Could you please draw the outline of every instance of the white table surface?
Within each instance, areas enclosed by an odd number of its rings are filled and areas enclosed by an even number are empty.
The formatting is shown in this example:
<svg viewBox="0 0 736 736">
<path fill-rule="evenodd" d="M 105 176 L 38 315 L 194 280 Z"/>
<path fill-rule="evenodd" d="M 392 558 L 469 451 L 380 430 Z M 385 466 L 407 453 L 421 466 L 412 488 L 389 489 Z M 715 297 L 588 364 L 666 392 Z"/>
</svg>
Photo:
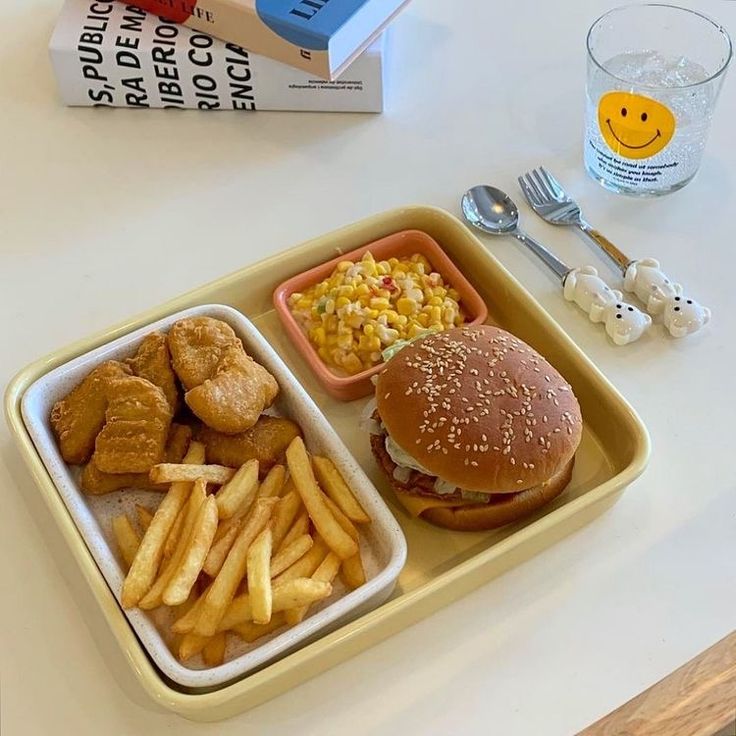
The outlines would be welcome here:
<svg viewBox="0 0 736 736">
<path fill-rule="evenodd" d="M 415 0 L 393 29 L 388 108 L 383 116 L 114 111 L 62 108 L 57 100 L 45 48 L 59 0 L 5 0 L 0 58 L 0 220 L 2 333 L 0 383 L 38 356 L 253 261 L 374 212 L 408 203 L 429 203 L 457 213 L 459 196 L 468 185 L 491 181 L 518 197 L 516 174 L 544 162 L 582 199 L 590 220 L 634 256 L 656 256 L 715 312 L 712 324 L 699 336 L 676 342 L 661 335 L 628 348 L 615 348 L 575 308 L 563 303 L 555 281 L 511 241 L 488 244 L 634 404 L 650 429 L 654 447 L 650 467 L 610 512 L 553 548 L 397 636 L 250 713 L 216 725 L 195 725 L 156 708 L 128 675 L 97 609 L 37 494 L 3 423 L 0 450 L 2 600 L 0 622 L 3 734 L 337 734 L 482 734 L 563 736 L 572 733 L 614 708 L 732 630 L 736 608 L 736 439 L 732 430 L 736 402 L 729 378 L 736 360 L 736 301 L 733 288 L 736 79 L 726 80 L 700 175 L 686 190 L 659 200 L 637 201 L 608 194 L 584 176 L 581 160 L 585 30 L 612 0 L 457 2 Z M 528 229 L 553 245 L 571 263 L 602 263 L 572 232 L 547 226 L 522 208 Z M 706 0 L 691 4 L 718 18 L 736 33 L 736 2 Z"/>
</svg>

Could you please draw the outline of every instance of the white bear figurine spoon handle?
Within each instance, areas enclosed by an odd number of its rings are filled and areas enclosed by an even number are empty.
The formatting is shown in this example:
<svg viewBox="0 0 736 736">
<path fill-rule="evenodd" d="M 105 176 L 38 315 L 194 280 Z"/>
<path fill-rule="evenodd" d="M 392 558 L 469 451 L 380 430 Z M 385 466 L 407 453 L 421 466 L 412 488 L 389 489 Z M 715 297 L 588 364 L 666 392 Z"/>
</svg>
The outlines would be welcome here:
<svg viewBox="0 0 736 736">
<path fill-rule="evenodd" d="M 710 320 L 711 312 L 691 298 L 684 297 L 682 287 L 666 276 L 655 259 L 632 260 L 601 233 L 584 220 L 579 205 L 564 189 L 557 179 L 543 167 L 518 178 L 520 186 L 532 209 L 547 222 L 557 225 L 576 226 L 604 253 L 608 256 L 615 266 L 624 276 L 624 289 L 635 294 L 646 306 L 647 311 L 654 315 L 662 313 L 664 325 L 673 337 L 682 337 L 698 330 Z"/>
<path fill-rule="evenodd" d="M 518 226 L 518 210 L 508 196 L 500 190 L 487 186 L 476 186 L 466 192 L 462 201 L 462 210 L 467 222 L 486 233 L 497 235 L 502 234 L 511 235 L 528 248 L 554 272 L 562 282 L 564 298 L 578 305 L 588 316 L 592 322 L 603 322 L 607 333 L 616 345 L 625 345 L 638 339 L 650 326 L 652 321 L 650 316 L 622 301 L 620 292 L 611 290 L 598 275 L 596 269 L 590 266 L 579 269 L 570 268 L 543 245 L 520 230 Z"/>
</svg>

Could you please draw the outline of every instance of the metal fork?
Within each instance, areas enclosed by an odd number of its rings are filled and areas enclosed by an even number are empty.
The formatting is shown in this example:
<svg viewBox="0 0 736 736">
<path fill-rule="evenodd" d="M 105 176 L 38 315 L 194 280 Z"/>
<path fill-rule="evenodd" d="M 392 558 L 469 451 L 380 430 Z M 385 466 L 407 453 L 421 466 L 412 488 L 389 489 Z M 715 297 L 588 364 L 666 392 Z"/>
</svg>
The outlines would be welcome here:
<svg viewBox="0 0 736 736">
<path fill-rule="evenodd" d="M 517 178 L 523 193 L 535 213 L 551 224 L 573 226 L 577 227 L 597 245 L 613 262 L 623 275 L 633 260 L 623 253 L 601 233 L 584 220 L 580 207 L 574 199 L 568 195 L 554 176 L 542 166 Z"/>
<path fill-rule="evenodd" d="M 635 260 L 628 257 L 601 233 L 584 220 L 579 206 L 550 172 L 541 166 L 517 178 L 521 189 L 534 212 L 551 224 L 577 227 L 599 248 L 607 255 L 624 277 L 624 289 L 635 294 L 646 306 L 648 312 L 655 315 L 662 313 L 665 326 L 673 337 L 682 337 L 698 330 L 710 320 L 710 310 L 691 298 L 685 296 L 681 285 L 674 282 L 661 270 L 659 262 L 652 258 Z"/>
</svg>

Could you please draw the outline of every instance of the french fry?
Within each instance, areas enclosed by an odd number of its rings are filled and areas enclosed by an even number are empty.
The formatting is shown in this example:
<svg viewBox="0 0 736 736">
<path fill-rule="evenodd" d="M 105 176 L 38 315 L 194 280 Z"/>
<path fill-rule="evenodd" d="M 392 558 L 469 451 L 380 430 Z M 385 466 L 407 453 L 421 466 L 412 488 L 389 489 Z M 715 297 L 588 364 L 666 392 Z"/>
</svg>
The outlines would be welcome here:
<svg viewBox="0 0 736 736">
<path fill-rule="evenodd" d="M 161 578 L 161 573 L 138 603 L 143 608 L 155 608 L 161 604 L 161 596 L 166 583 Z M 193 464 L 200 464 L 204 461 L 205 449 L 202 443 L 192 441 L 182 463 Z M 172 484 L 171 489 L 175 487 L 179 488 L 186 498 L 184 502 L 191 506 L 192 496 L 196 491 L 203 500 L 206 493 L 206 487 L 203 483 L 199 489 L 196 484 L 192 485 L 187 483 Z M 137 507 L 140 520 L 143 507 Z M 184 503 L 177 514 L 177 519 L 182 513 Z M 151 523 L 145 528 L 147 533 Z M 171 558 L 168 559 L 166 566 L 171 562 Z M 188 503 L 185 495 L 189 495 Z M 192 514 L 192 522 L 194 517 Z"/>
<path fill-rule="evenodd" d="M 163 601 L 166 605 L 175 606 L 184 603 L 196 581 L 208 552 L 217 527 L 218 517 L 218 510 L 216 501 L 213 496 L 208 496 L 205 502 L 201 504 L 184 549 L 176 561 L 176 568 L 163 594 Z"/>
<path fill-rule="evenodd" d="M 253 504 L 253 498 L 246 498 L 243 503 L 239 506 L 231 517 L 220 522 L 218 526 L 218 530 L 215 536 L 215 542 L 230 534 L 233 527 L 239 528 L 244 516 L 246 516 Z"/>
<path fill-rule="evenodd" d="M 332 461 L 328 457 L 312 456 L 312 462 L 318 482 L 327 495 L 342 511 L 351 521 L 361 524 L 370 522 L 370 518 L 364 510 Z"/>
<path fill-rule="evenodd" d="M 309 528 L 310 522 L 308 514 L 304 508 L 296 518 L 279 546 L 277 551 L 281 551 L 291 544 L 295 539 L 309 533 Z"/>
<path fill-rule="evenodd" d="M 171 629 L 174 633 L 181 634 L 189 633 L 193 630 L 198 618 L 203 608 L 206 596 L 211 587 L 211 583 L 202 593 L 200 596 L 188 610 L 172 624 Z"/>
<path fill-rule="evenodd" d="M 313 581 L 331 584 L 340 569 L 341 560 L 332 552 L 328 554 L 312 576 Z M 294 625 L 302 621 L 308 610 L 309 604 L 291 608 L 285 611 L 285 616 L 286 622 L 290 625 Z"/>
<path fill-rule="evenodd" d="M 248 586 L 254 622 L 260 624 L 266 624 L 270 621 L 272 612 L 272 598 L 270 564 L 272 545 L 272 538 L 271 529 L 267 526 L 258 536 L 248 550 L 247 555 L 247 572 Z"/>
<path fill-rule="evenodd" d="M 285 621 L 283 613 L 277 613 L 272 616 L 270 623 L 262 625 L 256 624 L 249 621 L 238 625 L 232 629 L 247 643 L 252 643 L 264 636 L 269 634 L 285 625 Z"/>
<path fill-rule="evenodd" d="M 293 482 L 293 480 L 290 476 L 286 478 L 278 495 L 282 498 L 293 491 L 296 492 L 296 489 Z"/>
<path fill-rule="evenodd" d="M 168 535 L 164 546 L 163 559 L 166 560 L 171 557 L 180 539 L 185 518 L 187 505 L 185 505 L 179 512 L 171 529 Z"/>
<path fill-rule="evenodd" d="M 191 487 L 189 483 L 174 483 L 164 497 L 143 537 L 124 582 L 121 595 L 121 602 L 124 608 L 130 608 L 137 605 L 153 584 L 162 557 L 166 538 L 180 510 L 188 498 Z"/>
<path fill-rule="evenodd" d="M 126 514 L 122 514 L 113 518 L 112 527 L 116 542 L 121 554 L 126 571 L 130 567 L 137 551 L 141 538 L 131 524 L 130 520 Z"/>
<path fill-rule="evenodd" d="M 201 465 L 205 463 L 205 459 L 206 453 L 204 444 L 197 441 L 191 441 L 188 448 L 187 452 L 182 461 L 183 464 L 197 465 Z"/>
<path fill-rule="evenodd" d="M 358 553 L 352 557 L 342 561 L 341 570 L 341 578 L 347 587 L 351 589 L 357 589 L 366 583 L 366 576 L 361 557 Z"/>
<path fill-rule="evenodd" d="M 152 467 L 149 474 L 150 479 L 152 483 L 195 482 L 198 478 L 210 483 L 222 485 L 226 483 L 232 478 L 236 471 L 234 469 L 218 465 L 161 463 Z"/>
<path fill-rule="evenodd" d="M 206 482 L 199 480 L 194 483 L 189 499 L 183 510 L 183 516 L 182 529 L 175 549 L 169 559 L 164 562 L 157 578 L 147 593 L 139 602 L 139 607 L 144 610 L 149 610 L 159 607 L 163 602 L 163 594 L 176 571 L 186 549 L 193 526 L 200 508 L 207 498 Z"/>
<path fill-rule="evenodd" d="M 274 508 L 272 523 L 272 536 L 274 548 L 278 549 L 292 524 L 302 505 L 301 498 L 296 491 L 292 491 L 278 499 L 278 502 Z"/>
<path fill-rule="evenodd" d="M 276 498 L 261 498 L 256 501 L 252 510 L 228 554 L 222 567 L 207 593 L 199 618 L 194 628 L 194 633 L 204 636 L 212 636 L 216 629 L 234 595 L 236 588 L 245 574 L 247 561 L 247 550 L 269 521 Z"/>
<path fill-rule="evenodd" d="M 140 525 L 144 532 L 149 526 L 154 514 L 146 507 L 136 503 L 135 509 L 136 508 L 137 517 Z"/>
<path fill-rule="evenodd" d="M 204 649 L 211 640 L 211 637 L 201 636 L 192 633 L 188 633 L 183 635 L 179 644 L 178 652 L 178 656 L 181 661 L 185 661 L 198 654 Z"/>
<path fill-rule="evenodd" d="M 312 578 L 300 578 L 277 585 L 273 589 L 273 612 L 285 611 L 303 605 L 307 605 L 331 596 L 332 586 L 330 582 L 319 580 Z"/>
<path fill-rule="evenodd" d="M 272 589 L 272 616 L 282 611 L 311 603 L 327 597 L 332 593 L 332 584 L 322 581 L 318 581 L 308 577 L 301 577 L 274 585 Z M 218 626 L 219 631 L 234 629 L 238 624 L 253 620 L 254 616 L 252 604 L 253 600 L 251 595 L 245 593 L 234 598 Z"/>
<path fill-rule="evenodd" d="M 358 550 L 357 544 L 348 533 L 343 530 L 325 503 L 324 497 L 315 479 L 307 451 L 301 438 L 297 437 L 290 444 L 286 451 L 287 463 L 297 491 L 303 502 L 317 530 L 331 550 L 341 559 L 346 559 L 355 555 Z"/>
<path fill-rule="evenodd" d="M 206 573 L 211 577 L 216 577 L 220 570 L 238 534 L 242 527 L 243 520 L 239 519 L 228 527 L 227 531 L 219 540 L 215 534 L 215 539 L 207 555 L 203 568 Z M 228 520 L 223 524 L 227 524 L 230 520 Z"/>
<path fill-rule="evenodd" d="M 273 586 L 301 577 L 310 577 L 315 571 L 321 563 L 329 551 L 328 547 L 320 537 L 316 535 L 312 546 L 305 555 L 304 555 L 283 572 L 274 579 Z"/>
<path fill-rule="evenodd" d="M 282 545 L 282 549 L 277 554 L 272 557 L 270 565 L 271 577 L 275 578 L 306 554 L 311 548 L 314 542 L 312 537 L 306 533 L 294 539 L 288 546 Z"/>
<path fill-rule="evenodd" d="M 342 561 L 341 570 L 341 576 L 346 585 L 351 589 L 355 589 L 363 585 L 366 581 L 365 573 L 360 553 L 359 536 L 357 529 L 350 520 L 337 506 L 329 497 L 325 496 L 325 502 L 341 526 L 356 542 L 358 546 L 358 550 L 355 555 Z"/>
<path fill-rule="evenodd" d="M 193 589 L 185 602 L 171 609 L 172 621 L 184 616 L 195 604 L 199 597 L 197 590 Z M 182 635 L 176 633 L 170 629 L 167 641 L 172 652 L 178 652 L 179 646 L 181 641 Z"/>
<path fill-rule="evenodd" d="M 231 517 L 242 507 L 248 510 L 258 490 L 258 461 L 254 459 L 247 462 L 238 469 L 230 480 L 223 485 L 216 494 L 216 501 L 220 519 L 224 520 Z"/>
<path fill-rule="evenodd" d="M 220 632 L 212 637 L 205 646 L 202 652 L 202 657 L 205 664 L 210 667 L 220 666 L 224 660 L 226 644 L 226 636 L 225 632 Z"/>
<path fill-rule="evenodd" d="M 279 496 L 284 483 L 286 471 L 283 465 L 277 464 L 271 468 L 262 482 L 258 490 L 257 497 L 264 497 Z"/>
<path fill-rule="evenodd" d="M 224 521 L 223 521 L 218 524 L 218 528 L 215 537 L 214 542 L 218 541 L 228 534 L 233 527 L 238 527 L 242 519 L 242 517 L 236 515 Z"/>
</svg>

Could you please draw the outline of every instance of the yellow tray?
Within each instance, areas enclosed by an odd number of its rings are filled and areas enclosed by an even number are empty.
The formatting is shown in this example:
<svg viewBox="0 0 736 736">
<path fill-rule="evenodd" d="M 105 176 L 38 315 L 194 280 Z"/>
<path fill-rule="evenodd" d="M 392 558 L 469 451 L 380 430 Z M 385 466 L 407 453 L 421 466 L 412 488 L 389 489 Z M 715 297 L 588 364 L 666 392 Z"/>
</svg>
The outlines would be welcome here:
<svg viewBox="0 0 736 736">
<path fill-rule="evenodd" d="M 5 406 L 9 425 L 45 500 L 140 684 L 157 703 L 191 720 L 214 721 L 243 712 L 287 690 L 401 630 L 549 546 L 608 508 L 645 467 L 651 447 L 645 426 L 626 401 L 534 299 L 456 218 L 437 208 L 417 206 L 388 211 L 313 240 L 199 288 L 106 331 L 73 344 L 23 369 L 7 388 Z M 232 305 L 253 320 L 309 392 L 382 493 L 404 530 L 408 543 L 408 559 L 392 597 L 384 605 L 257 672 L 209 692 L 192 694 L 165 681 L 145 654 L 70 517 L 25 428 L 19 410 L 25 388 L 53 368 L 89 350 L 176 311 L 207 302 Z M 343 403 L 329 397 L 286 338 L 271 304 L 272 291 L 280 281 L 339 254 L 406 228 L 422 230 L 435 238 L 478 290 L 489 308 L 489 320 L 517 334 L 549 359 L 571 383 L 580 402 L 585 425 L 572 482 L 565 493 L 530 519 L 491 533 L 463 533 L 440 530 L 409 517 L 398 506 L 371 458 L 367 434 L 356 427 L 364 401 Z"/>
</svg>

